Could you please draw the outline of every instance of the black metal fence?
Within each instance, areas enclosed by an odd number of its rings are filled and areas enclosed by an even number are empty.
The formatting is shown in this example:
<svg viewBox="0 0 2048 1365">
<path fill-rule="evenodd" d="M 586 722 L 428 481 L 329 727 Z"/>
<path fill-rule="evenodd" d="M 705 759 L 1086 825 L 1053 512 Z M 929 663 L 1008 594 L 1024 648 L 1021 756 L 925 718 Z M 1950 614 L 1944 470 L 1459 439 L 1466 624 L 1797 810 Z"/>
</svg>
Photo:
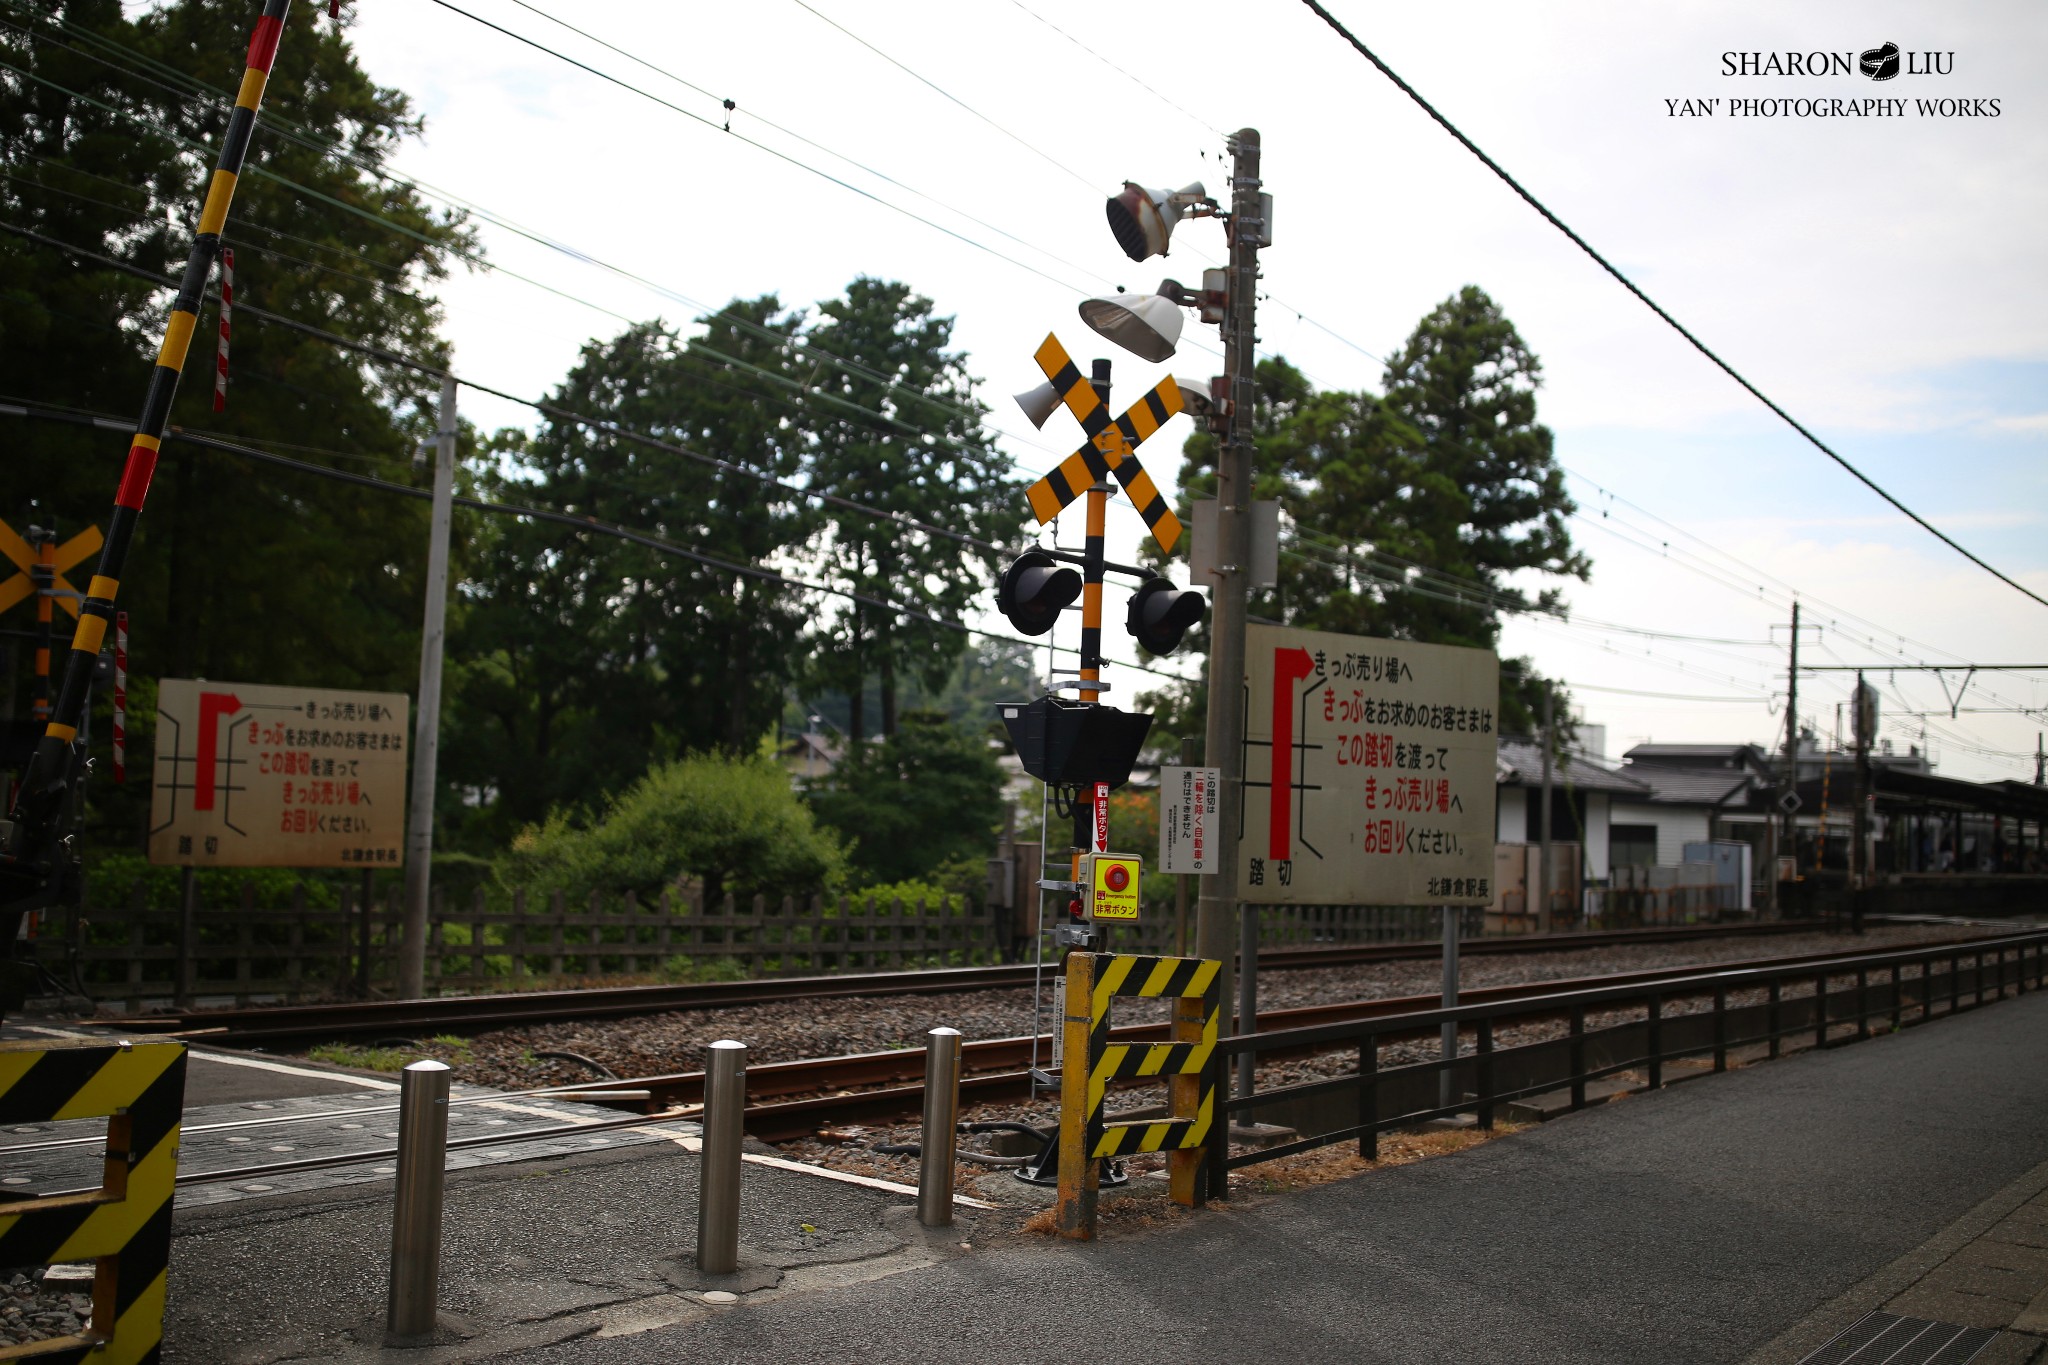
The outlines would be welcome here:
<svg viewBox="0 0 2048 1365">
<path fill-rule="evenodd" d="M 1570 1110 L 1586 1106 L 1588 1084 L 1613 1076 L 1640 1077 L 1642 1089 L 1659 1089 L 1673 1066 L 1724 1072 L 1733 1051 L 1749 1048 L 1774 1059 L 1790 1048 L 1835 1046 L 1936 1019 L 2043 986 L 2048 932 L 2031 932 L 1963 944 L 1942 944 L 1779 967 L 1710 971 L 1650 985 L 1616 986 L 1405 1014 L 1351 1023 L 1272 1031 L 1218 1041 L 1221 1057 L 1273 1058 L 1350 1051 L 1355 1060 L 1349 1074 L 1279 1086 L 1226 1101 L 1210 1138 L 1209 1190 L 1222 1194 L 1227 1171 L 1351 1140 L 1362 1159 L 1377 1159 L 1379 1134 L 1471 1112 L 1482 1130 L 1492 1130 L 1501 1107 L 1538 1095 L 1568 1091 Z M 1228 1124 L 1257 1116 L 1312 1135 L 1260 1149 L 1229 1153 Z M 1458 1054 L 1388 1067 L 1382 1050 L 1402 1042 L 1436 1038 L 1447 1023 L 1458 1028 Z M 1503 1034 L 1545 1033 L 1503 1048 Z M 1446 1072 L 1453 1103 L 1441 1103 Z"/>
</svg>

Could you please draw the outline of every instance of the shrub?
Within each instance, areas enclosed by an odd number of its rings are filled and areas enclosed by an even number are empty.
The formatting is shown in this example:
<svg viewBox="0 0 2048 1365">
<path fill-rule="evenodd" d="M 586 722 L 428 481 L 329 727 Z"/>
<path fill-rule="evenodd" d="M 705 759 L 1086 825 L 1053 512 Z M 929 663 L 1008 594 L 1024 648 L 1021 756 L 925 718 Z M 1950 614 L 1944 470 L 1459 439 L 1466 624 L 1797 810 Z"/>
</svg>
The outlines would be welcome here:
<svg viewBox="0 0 2048 1365">
<path fill-rule="evenodd" d="M 702 880 L 707 898 L 800 895 L 838 884 L 845 856 L 831 832 L 820 829 L 780 768 L 767 760 L 696 755 L 653 768 L 595 818 L 557 809 L 542 824 L 524 829 L 497 867 L 500 882 L 562 891 L 573 897 L 633 890 L 646 900 L 688 876 Z"/>
</svg>

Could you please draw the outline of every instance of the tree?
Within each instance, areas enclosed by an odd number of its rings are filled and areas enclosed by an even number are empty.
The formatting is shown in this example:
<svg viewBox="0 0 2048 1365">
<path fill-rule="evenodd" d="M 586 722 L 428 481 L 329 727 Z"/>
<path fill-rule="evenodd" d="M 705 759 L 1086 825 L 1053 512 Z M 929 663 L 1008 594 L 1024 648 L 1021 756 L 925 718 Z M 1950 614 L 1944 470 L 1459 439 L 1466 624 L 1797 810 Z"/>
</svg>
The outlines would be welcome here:
<svg viewBox="0 0 2048 1365">
<path fill-rule="evenodd" d="M 871 884 L 918 879 L 947 864 L 983 858 L 991 848 L 1002 819 L 1002 771 L 981 728 L 953 727 L 941 711 L 904 711 L 897 732 L 879 743 L 850 748 L 826 783 L 813 790 L 810 800 L 820 819 L 850 840 L 849 862 Z"/>
<path fill-rule="evenodd" d="M 498 796 L 497 826 L 533 820 L 552 806 L 623 788 L 655 760 L 705 748 L 746 755 L 775 717 L 785 685 L 797 665 L 806 604 L 777 583 L 642 544 L 524 521 L 499 525 L 480 554 L 453 652 L 465 658 L 455 691 L 469 713 L 449 745 L 451 773 Z M 763 480 L 789 480 L 803 468 L 806 435 L 771 406 L 798 320 L 767 295 L 701 320 L 705 332 L 687 343 L 661 322 L 638 324 L 607 342 L 591 342 L 552 400 L 555 406 L 714 456 L 739 469 L 723 468 L 566 418 L 549 420 L 532 440 L 508 436 L 499 443 L 518 476 L 501 485 L 509 499 L 590 515 L 655 535 L 731 565 L 763 567 L 802 539 L 817 515 L 799 496 Z"/>
<path fill-rule="evenodd" d="M 1532 596 L 1510 579 L 1521 571 L 1585 578 L 1590 564 L 1573 546 L 1564 520 L 1575 510 L 1554 457 L 1552 432 L 1537 421 L 1535 392 L 1541 381 L 1541 364 L 1496 303 L 1476 286 L 1467 286 L 1430 312 L 1386 365 L 1384 394 L 1320 392 L 1278 357 L 1259 363 L 1259 497 L 1280 497 L 1285 515 L 1280 583 L 1252 611 L 1308 628 L 1485 648 L 1497 646 L 1503 611 L 1557 610 L 1562 594 L 1553 585 Z M 1524 660 L 1504 672 L 1500 723 L 1508 731 L 1530 729 L 1542 682 Z M 1202 435 L 1189 442 L 1183 484 L 1213 486 L 1214 440 Z"/>
<path fill-rule="evenodd" d="M 818 357 L 811 383 L 818 393 L 805 413 L 815 430 L 814 487 L 985 541 L 1006 541 L 1021 527 L 1025 505 L 1009 464 L 984 429 L 963 354 L 948 351 L 953 322 L 903 284 L 862 277 L 850 283 L 844 298 L 824 303 L 806 344 Z M 964 645 L 959 633 L 873 603 L 899 603 L 940 619 L 958 620 L 984 592 L 995 559 L 965 541 L 849 512 L 832 514 L 817 552 L 818 569 L 837 586 L 872 600 L 837 602 L 816 631 L 818 679 L 851 697 L 849 739 L 857 748 L 865 736 L 865 686 L 870 674 L 878 677 L 883 735 L 895 734 L 899 674 L 916 676 L 930 692 L 942 687 Z"/>
<path fill-rule="evenodd" d="M 179 272 L 244 65 L 254 9 L 222 0 L 191 0 L 127 16 L 117 0 L 31 0 L 0 36 L 0 149 L 0 355 L 8 393 L 45 405 L 131 416 L 142 399 L 171 292 L 164 279 Z M 353 490 L 170 440 L 121 582 L 120 606 L 132 614 L 131 672 L 411 691 L 416 675 L 427 514 L 424 506 L 370 490 Z M 438 214 L 383 168 L 399 145 L 422 129 L 405 96 L 369 81 L 341 32 L 309 5 L 291 15 L 223 241 L 237 253 L 238 300 L 423 359 L 438 356 L 439 305 L 422 292 L 471 241 L 458 215 Z M 212 412 L 212 302 L 199 321 L 172 423 L 403 483 L 425 483 L 409 455 L 434 428 L 432 378 L 370 366 L 359 356 L 243 312 L 236 318 L 228 410 Z M 123 433 L 9 419 L 5 515 L 13 525 L 53 521 L 63 536 L 104 522 L 127 449 Z M 100 783 L 93 799 L 103 810 L 129 798 Z M 13 654 L 11 676 L 26 674 L 26 651 Z M 122 822 L 141 827 L 139 803 Z"/>
<path fill-rule="evenodd" d="M 503 884 L 562 891 L 575 898 L 632 890 L 647 900 L 689 876 L 702 881 L 707 899 L 715 903 L 728 893 L 738 897 L 795 895 L 821 891 L 838 880 L 842 863 L 841 847 L 791 789 L 784 771 L 770 760 L 701 754 L 654 766 L 596 815 L 558 808 L 545 821 L 521 831 L 500 865 Z"/>
</svg>

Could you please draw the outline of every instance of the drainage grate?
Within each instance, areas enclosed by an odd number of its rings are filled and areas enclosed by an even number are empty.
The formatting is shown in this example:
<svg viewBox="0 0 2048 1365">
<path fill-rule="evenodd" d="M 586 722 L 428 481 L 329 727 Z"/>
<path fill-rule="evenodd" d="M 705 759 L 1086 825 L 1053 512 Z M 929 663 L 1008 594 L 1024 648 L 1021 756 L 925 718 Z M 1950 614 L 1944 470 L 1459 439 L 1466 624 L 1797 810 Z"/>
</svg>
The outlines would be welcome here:
<svg viewBox="0 0 2048 1365">
<path fill-rule="evenodd" d="M 1800 1361 L 1798 1365 L 1966 1365 L 2000 1334 L 1995 1331 L 1872 1312 Z"/>
</svg>

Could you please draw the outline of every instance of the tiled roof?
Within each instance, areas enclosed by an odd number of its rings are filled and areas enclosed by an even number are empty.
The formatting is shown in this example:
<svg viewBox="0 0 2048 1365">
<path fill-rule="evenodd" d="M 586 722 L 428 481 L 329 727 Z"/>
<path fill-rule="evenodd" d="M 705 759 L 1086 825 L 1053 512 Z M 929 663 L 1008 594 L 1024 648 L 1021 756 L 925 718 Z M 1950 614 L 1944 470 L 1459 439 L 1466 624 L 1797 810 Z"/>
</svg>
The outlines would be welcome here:
<svg viewBox="0 0 2048 1365">
<path fill-rule="evenodd" d="M 1638 799 L 1650 799 L 1650 789 L 1643 783 L 1583 756 L 1567 753 L 1553 767 L 1553 782 L 1560 788 L 1570 786 L 1579 790 L 1608 792 Z M 1542 751 L 1539 744 L 1528 740 L 1502 738 L 1498 746 L 1497 781 L 1502 784 L 1532 787 L 1541 785 Z"/>
</svg>

